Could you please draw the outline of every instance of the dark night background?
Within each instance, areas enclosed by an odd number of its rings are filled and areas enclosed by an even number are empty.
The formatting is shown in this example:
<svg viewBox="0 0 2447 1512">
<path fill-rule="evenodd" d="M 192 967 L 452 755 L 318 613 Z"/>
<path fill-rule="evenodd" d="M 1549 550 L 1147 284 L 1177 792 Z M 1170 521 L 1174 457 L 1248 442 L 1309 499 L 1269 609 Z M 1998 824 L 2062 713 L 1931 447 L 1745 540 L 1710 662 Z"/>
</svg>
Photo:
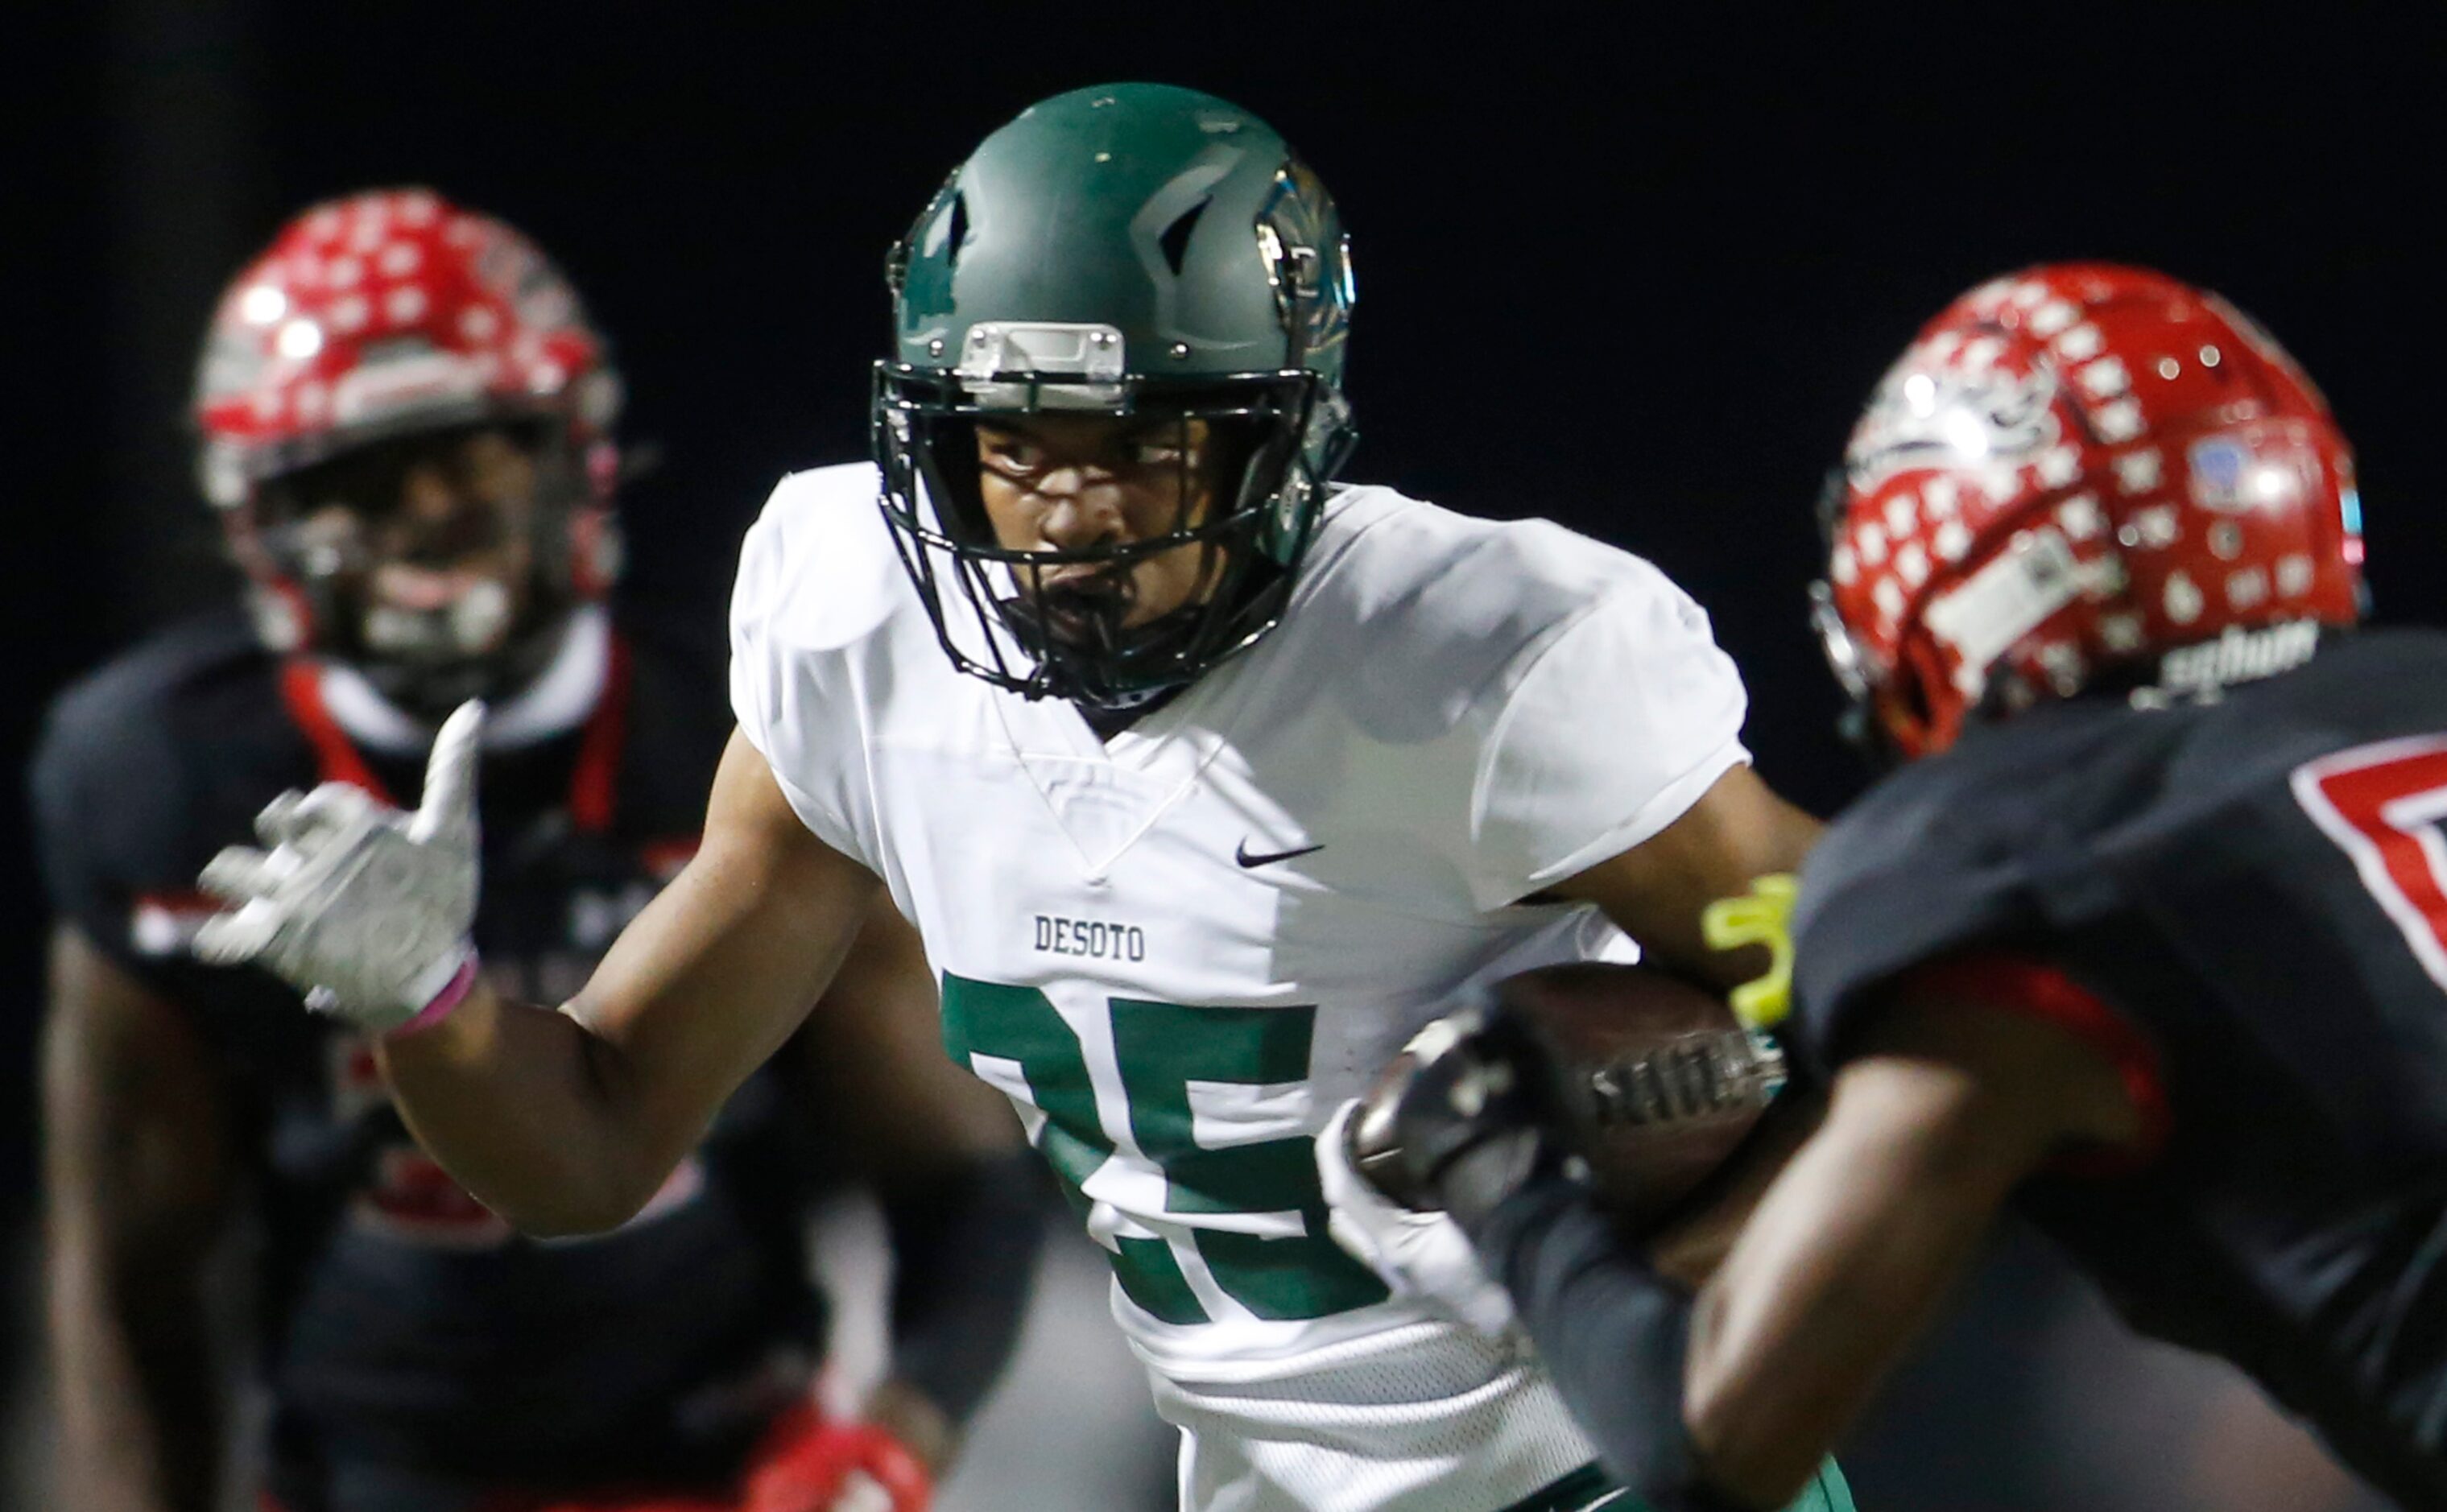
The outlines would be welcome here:
<svg viewBox="0 0 2447 1512">
<path fill-rule="evenodd" d="M 637 589 L 718 605 L 738 537 L 779 472 L 863 451 L 865 364 L 883 345 L 882 253 L 975 140 L 1037 96 L 1113 78 L 1154 78 L 1212 89 L 1266 115 L 1320 171 L 1352 228 L 1359 289 L 1351 383 L 1364 441 L 1350 471 L 1476 514 L 1550 516 L 1654 558 L 1708 606 L 1754 691 L 1750 739 L 1771 782 L 1823 809 L 1858 784 L 1801 604 L 1817 555 L 1810 506 L 1859 401 L 1917 324 L 1973 281 L 2028 261 L 2088 255 L 2150 263 L 2221 291 L 2265 321 L 2318 378 L 2361 453 L 2375 596 L 2383 619 L 2429 619 L 2447 573 L 2447 520 L 2429 495 L 2438 448 L 2440 105 L 2447 24 L 2438 7 L 1815 9 L 1361 5 L 690 7 L 109 0 L 12 17 L 21 136 L 5 181 L 11 481 L 0 562 L 0 768 L 18 772 L 45 700 L 69 678 L 161 618 L 226 590 L 208 520 L 189 484 L 180 410 L 195 346 L 218 288 L 287 215 L 313 198 L 365 185 L 419 180 L 524 227 L 560 259 L 614 337 L 632 391 L 628 434 L 659 443 L 666 462 L 627 497 Z M 0 807 L 0 1156 L 18 1214 L 31 1204 L 27 1075 L 37 1014 L 42 912 L 16 803 Z"/>
</svg>

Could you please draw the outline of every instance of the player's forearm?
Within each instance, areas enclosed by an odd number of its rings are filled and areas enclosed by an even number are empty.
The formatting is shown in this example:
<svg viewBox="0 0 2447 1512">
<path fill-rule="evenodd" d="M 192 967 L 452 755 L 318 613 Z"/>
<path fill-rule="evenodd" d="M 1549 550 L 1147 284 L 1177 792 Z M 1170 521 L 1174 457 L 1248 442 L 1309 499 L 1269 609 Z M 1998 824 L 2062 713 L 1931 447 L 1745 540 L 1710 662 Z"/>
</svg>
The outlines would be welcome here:
<svg viewBox="0 0 2447 1512">
<path fill-rule="evenodd" d="M 689 1142 L 668 1150 L 650 1147 L 643 1121 L 635 1116 L 634 1084 L 621 1052 L 567 1013 L 509 999 L 480 984 L 443 1022 L 383 1041 L 379 1054 L 399 1112 L 419 1142 L 470 1194 L 522 1232 L 543 1238 L 599 1232 L 625 1222 L 651 1197 Z"/>
<path fill-rule="evenodd" d="M 61 1433 L 57 1478 L 62 1503 L 89 1512 L 209 1512 L 217 1503 L 221 1429 L 208 1334 L 192 1264 L 174 1274 L 104 1258 L 89 1240 L 90 1226 L 54 1210 L 51 1219 L 48 1319 Z"/>
<path fill-rule="evenodd" d="M 1717 1272 L 1783 1168 L 1820 1124 L 1825 1111 L 1824 1094 L 1795 1086 L 1779 1094 L 1726 1169 L 1711 1180 L 1705 1203 L 1686 1202 L 1670 1224 L 1643 1237 L 1648 1262 L 1660 1275 L 1689 1291 L 1698 1292 Z"/>
<path fill-rule="evenodd" d="M 1727 771 L 1685 814 L 1643 842 L 1555 886 L 1555 894 L 1576 900 L 1594 902 L 1657 959 L 1700 980 L 1730 988 L 1745 984 L 1769 968 L 1769 954 L 1761 945 L 1722 952 L 1709 943 L 1703 922 L 1709 903 L 1743 896 L 1759 877 L 1797 871 L 1824 827 L 1818 821 L 1778 797 L 1745 765 Z"/>
<path fill-rule="evenodd" d="M 932 1444 L 912 1443 L 939 1474 L 947 1463 L 959 1428 L 988 1392 L 1011 1355 L 1026 1308 L 1043 1228 L 1041 1166 L 1034 1153 L 1021 1146 L 1000 1155 L 983 1156 L 913 1190 L 887 1195 L 883 1204 L 896 1262 L 892 1299 L 893 1380 L 941 1416 Z M 920 1429 L 930 1428 L 920 1413 L 912 1413 Z"/>
<path fill-rule="evenodd" d="M 218 1380 L 205 1319 L 202 1274 L 229 1199 L 226 1104 L 208 1047 L 184 1012 L 109 959 L 82 932 L 65 924 L 53 933 L 41 1077 L 47 1327 L 60 1416 L 62 1504 L 112 1512 L 202 1511 L 214 1505 L 221 1446 Z"/>
<path fill-rule="evenodd" d="M 1686 1422 L 1706 1462 L 1731 1485 L 1755 1488 L 1797 1484 L 1867 1408 L 1881 1383 L 1973 1261 L 2002 1200 L 2051 1144 L 2046 1133 L 1987 1098 L 1958 1069 L 1931 1060 L 1875 1056 L 1849 1065 L 1839 1076 L 1826 1122 L 1781 1172 L 1698 1303 L 1686 1378 Z"/>
<path fill-rule="evenodd" d="M 1682 1389 L 1692 1317 L 1689 1297 L 1623 1251 L 1611 1221 L 1579 1186 L 1557 1175 L 1534 1180 L 1467 1227 L 1484 1263 L 1508 1289 L 1559 1390 L 1605 1463 L 1643 1503 L 1660 1512 L 1736 1512 L 1783 1504 L 1806 1485 L 1806 1474 L 1786 1485 L 1750 1482 L 1745 1496 L 1730 1496 L 1715 1465 L 1704 1464 L 1686 1424 Z"/>
</svg>

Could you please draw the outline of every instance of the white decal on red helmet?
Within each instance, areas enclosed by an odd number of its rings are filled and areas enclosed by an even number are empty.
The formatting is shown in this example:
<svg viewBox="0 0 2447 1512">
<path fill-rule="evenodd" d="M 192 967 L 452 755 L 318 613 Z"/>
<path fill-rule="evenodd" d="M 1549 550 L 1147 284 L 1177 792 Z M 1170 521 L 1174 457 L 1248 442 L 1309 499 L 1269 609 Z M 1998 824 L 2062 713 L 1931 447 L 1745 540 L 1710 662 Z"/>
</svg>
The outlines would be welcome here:
<svg viewBox="0 0 2447 1512">
<path fill-rule="evenodd" d="M 2122 454 L 2113 459 L 2112 465 L 2116 475 L 2119 493 L 2128 496 L 2155 490 L 2162 482 L 2162 464 L 2160 453 L 2153 447 Z"/>
<path fill-rule="evenodd" d="M 2033 464 L 2042 488 L 2054 489 L 2068 486 L 2079 476 L 2080 463 L 2078 451 L 2070 445 L 2051 446 L 2039 454 Z"/>
<path fill-rule="evenodd" d="M 2123 544 L 2146 550 L 2163 549 L 2174 543 L 2181 534 L 2176 510 L 2170 505 L 2154 505 L 2135 512 L 2133 522 L 2134 539 Z"/>
<path fill-rule="evenodd" d="M 2077 379 L 2084 390 L 2095 400 L 2111 400 L 2123 396 L 2130 388 L 2130 376 L 2122 361 L 2114 355 L 2107 355 L 2085 364 L 2077 371 Z"/>
<path fill-rule="evenodd" d="M 2103 350 L 2104 342 L 2102 334 L 2095 325 L 2085 323 L 2071 328 L 2062 332 L 2053 344 L 2053 350 L 2059 359 L 2069 364 L 2087 362 Z"/>
<path fill-rule="evenodd" d="M 2071 326 L 2080 317 L 2078 308 L 2069 301 L 2056 298 L 2043 303 L 2032 312 L 2029 318 L 2029 328 L 2033 333 L 2042 338 L 2054 335 Z"/>
<path fill-rule="evenodd" d="M 1938 643 L 1954 652 L 1963 666 L 1982 670 L 2080 593 L 2084 580 L 2066 537 L 2051 526 L 2020 533 L 2006 550 L 1949 589 L 1932 597 L 1921 617 Z"/>
<path fill-rule="evenodd" d="M 1895 564 L 1897 574 L 1907 589 L 1916 589 L 1923 585 L 1928 577 L 1930 569 L 1926 552 L 1917 539 L 1906 542 L 1896 554 Z"/>
<path fill-rule="evenodd" d="M 2198 619 L 2205 607 L 2205 595 L 2185 571 L 2178 569 L 2168 576 L 2163 592 L 2163 602 L 2168 617 L 2176 625 L 2188 625 Z"/>
<path fill-rule="evenodd" d="M 2101 439 L 2110 444 L 2117 444 L 2134 439 L 2141 433 L 2144 425 L 2142 415 L 2136 401 L 2128 396 L 2101 406 L 2091 415 L 2092 424 Z"/>
</svg>

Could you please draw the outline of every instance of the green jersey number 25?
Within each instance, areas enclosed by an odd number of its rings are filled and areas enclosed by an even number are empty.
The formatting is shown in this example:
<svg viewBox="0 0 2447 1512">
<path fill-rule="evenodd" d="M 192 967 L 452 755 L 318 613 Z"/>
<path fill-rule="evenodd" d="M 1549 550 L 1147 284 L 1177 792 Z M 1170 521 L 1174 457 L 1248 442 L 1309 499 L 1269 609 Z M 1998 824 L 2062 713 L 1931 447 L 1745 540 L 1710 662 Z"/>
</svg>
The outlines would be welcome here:
<svg viewBox="0 0 2447 1512">
<path fill-rule="evenodd" d="M 1164 1173 L 1166 1214 L 1177 1215 L 1218 1288 L 1261 1318 L 1307 1319 L 1382 1300 L 1389 1295 L 1374 1274 L 1342 1252 L 1327 1234 L 1326 1212 L 1308 1138 L 1293 1137 L 1218 1148 L 1203 1147 L 1193 1137 L 1191 1083 L 1274 1086 L 1299 1083 L 1307 1075 L 1315 1008 L 1205 1008 L 1115 997 L 1107 1001 L 1115 1053 L 1127 1100 L 1127 1126 L 1139 1151 Z M 1031 1103 L 1045 1115 L 1035 1141 L 1084 1218 L 1091 1205 L 1084 1185 L 1116 1151 L 1106 1131 L 1079 1039 L 1041 990 L 975 981 L 945 973 L 942 999 L 945 1046 L 960 1065 L 981 1055 L 1017 1064 Z M 1121 1288 L 1140 1308 L 1170 1324 L 1214 1321 L 1187 1281 L 1166 1238 L 1115 1238 L 1114 1266 Z M 1299 1219 L 1298 1232 L 1249 1233 L 1225 1216 L 1261 1216 Z"/>
</svg>

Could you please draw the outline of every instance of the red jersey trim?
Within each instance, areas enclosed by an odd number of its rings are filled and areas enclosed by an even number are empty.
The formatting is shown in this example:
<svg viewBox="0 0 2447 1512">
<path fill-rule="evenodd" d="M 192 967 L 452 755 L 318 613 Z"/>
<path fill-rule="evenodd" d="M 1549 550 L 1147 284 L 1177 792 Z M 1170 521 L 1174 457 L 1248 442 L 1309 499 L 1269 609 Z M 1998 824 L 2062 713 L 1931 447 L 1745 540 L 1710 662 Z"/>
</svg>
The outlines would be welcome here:
<svg viewBox="0 0 2447 1512">
<path fill-rule="evenodd" d="M 2162 1151 L 2172 1130 L 2156 1045 L 2132 1022 L 2060 970 L 2030 958 L 2001 954 L 1972 954 L 1929 962 L 1906 973 L 1899 985 L 1912 994 L 1958 998 L 2028 1014 L 2061 1028 L 2107 1057 L 2118 1071 L 2141 1120 L 2141 1133 L 2132 1144 L 2119 1146 L 2088 1145 L 2052 1161 L 2048 1168 L 2058 1174 L 2090 1177 L 2127 1176 L 2151 1164 Z"/>
<path fill-rule="evenodd" d="M 388 805 L 399 806 L 329 710 L 322 692 L 319 671 L 311 660 L 294 657 L 281 668 L 280 691 L 294 722 L 314 750 L 320 780 L 354 785 Z"/>
</svg>

